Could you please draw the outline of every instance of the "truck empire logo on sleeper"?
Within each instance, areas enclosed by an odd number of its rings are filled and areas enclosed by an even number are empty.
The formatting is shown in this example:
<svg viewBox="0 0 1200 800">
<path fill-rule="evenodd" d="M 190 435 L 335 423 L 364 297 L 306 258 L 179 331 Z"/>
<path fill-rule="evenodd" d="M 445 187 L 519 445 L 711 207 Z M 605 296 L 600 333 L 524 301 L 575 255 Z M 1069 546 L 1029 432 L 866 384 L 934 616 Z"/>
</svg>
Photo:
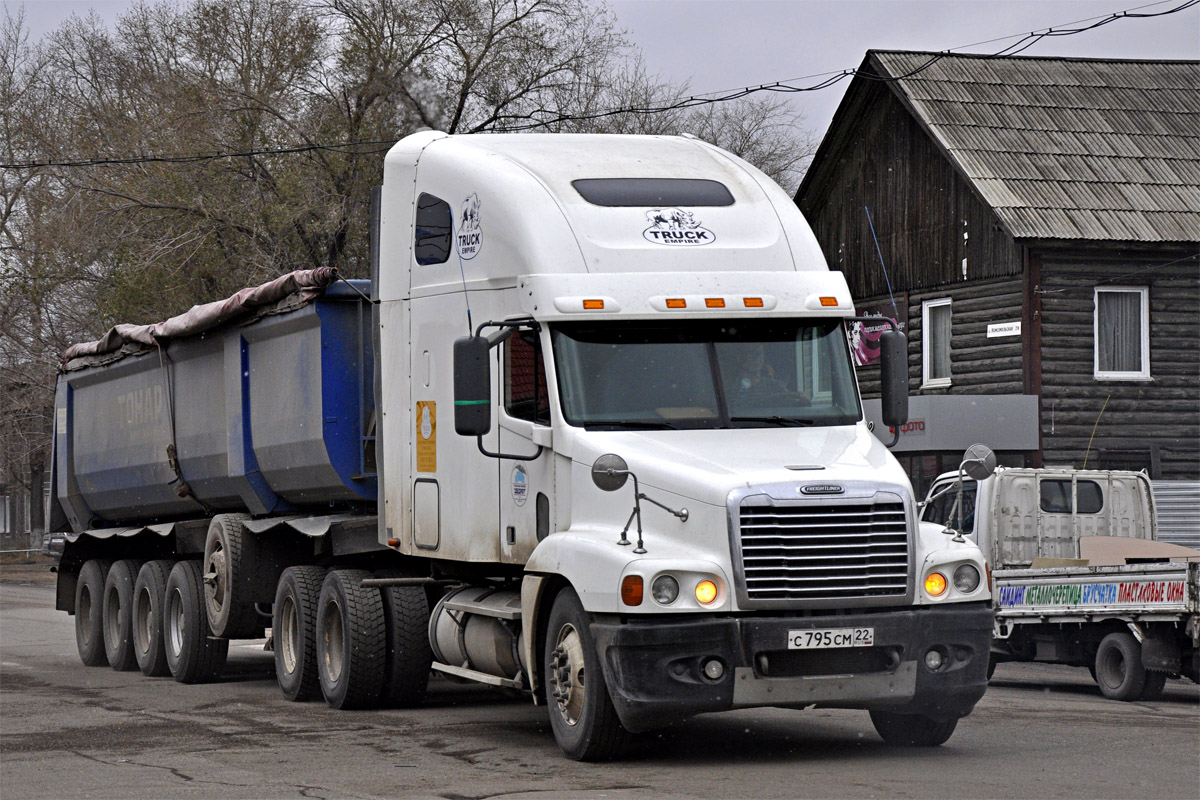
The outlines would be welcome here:
<svg viewBox="0 0 1200 800">
<path fill-rule="evenodd" d="M 482 234 L 480 222 L 480 201 L 477 194 L 473 193 L 463 201 L 461 219 L 456 239 L 457 249 L 460 257 L 465 260 L 470 260 L 478 254 L 482 245 Z"/>
<path fill-rule="evenodd" d="M 653 243 L 676 246 L 683 245 L 705 245 L 715 241 L 715 233 L 701 226 L 699 221 L 695 219 L 692 213 L 678 208 L 669 207 L 647 210 L 646 217 L 651 226 L 643 231 L 644 238 Z"/>
</svg>

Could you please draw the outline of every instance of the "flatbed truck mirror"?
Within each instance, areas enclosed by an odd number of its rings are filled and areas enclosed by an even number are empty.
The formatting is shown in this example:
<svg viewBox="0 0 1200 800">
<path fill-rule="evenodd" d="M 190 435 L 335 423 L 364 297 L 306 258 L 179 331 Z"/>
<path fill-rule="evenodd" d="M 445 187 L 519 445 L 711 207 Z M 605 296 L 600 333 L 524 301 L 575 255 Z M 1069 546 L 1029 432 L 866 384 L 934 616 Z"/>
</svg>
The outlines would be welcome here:
<svg viewBox="0 0 1200 800">
<path fill-rule="evenodd" d="M 488 339 L 482 335 L 457 338 L 453 347 L 454 400 L 455 433 L 466 436 L 483 436 L 490 432 L 491 416 L 490 344 Z"/>
</svg>

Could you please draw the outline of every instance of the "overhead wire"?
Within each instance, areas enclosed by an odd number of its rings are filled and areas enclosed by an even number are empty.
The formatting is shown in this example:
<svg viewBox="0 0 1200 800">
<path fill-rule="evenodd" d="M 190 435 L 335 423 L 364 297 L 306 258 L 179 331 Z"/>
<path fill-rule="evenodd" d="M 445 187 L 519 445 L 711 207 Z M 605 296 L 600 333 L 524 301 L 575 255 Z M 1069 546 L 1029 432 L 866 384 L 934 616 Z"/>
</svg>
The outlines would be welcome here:
<svg viewBox="0 0 1200 800">
<path fill-rule="evenodd" d="M 493 132 L 517 132 L 573 123 L 593 121 L 614 116 L 661 114 L 732 101 L 763 92 L 791 94 L 819 91 L 856 76 L 876 82 L 894 82 L 909 79 L 929 69 L 944 58 L 954 55 L 967 55 L 984 59 L 1009 57 L 1023 52 L 1046 38 L 1077 35 L 1120 20 L 1161 17 L 1181 12 L 1200 4 L 1200 0 L 1187 0 L 1172 8 L 1154 12 L 1143 11 L 1174 0 L 1161 0 L 1106 15 L 1087 18 L 1026 33 L 999 37 L 934 53 L 925 61 L 907 72 L 897 75 L 881 75 L 853 68 L 819 73 L 781 81 L 689 96 L 666 105 L 645 107 L 631 106 L 612 108 L 585 114 L 560 114 L 551 109 L 540 108 L 518 115 L 501 116 Z M 168 156 L 135 156 L 119 158 L 94 158 L 65 161 L 36 161 L 0 164 L 0 169 L 71 168 L 157 163 L 185 164 L 231 158 L 286 155 L 317 151 L 329 151 L 352 155 L 371 155 L 387 151 L 397 140 L 377 140 L 305 145 L 281 148 L 266 148 L 246 151 Z M 954 51 L 1013 38 L 1018 40 L 996 52 L 983 54 L 961 54 Z M 821 78 L 810 85 L 798 86 L 794 82 Z M 365 147 L 372 149 L 347 151 Z"/>
</svg>

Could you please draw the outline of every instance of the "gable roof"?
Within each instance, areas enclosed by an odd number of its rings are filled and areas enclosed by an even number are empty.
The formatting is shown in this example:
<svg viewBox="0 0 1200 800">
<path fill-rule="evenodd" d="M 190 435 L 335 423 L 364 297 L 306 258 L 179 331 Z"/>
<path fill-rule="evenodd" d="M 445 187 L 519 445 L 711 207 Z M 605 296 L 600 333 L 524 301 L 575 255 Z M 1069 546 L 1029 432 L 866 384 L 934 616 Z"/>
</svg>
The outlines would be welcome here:
<svg viewBox="0 0 1200 800">
<path fill-rule="evenodd" d="M 1000 57 L 893 51 L 869 51 L 856 81 L 886 78 L 890 89 L 991 208 L 1015 239 L 1074 239 L 1128 241 L 1200 241 L 1200 61 L 1134 61 L 1016 56 Z M 835 117 L 834 127 L 854 121 Z"/>
</svg>

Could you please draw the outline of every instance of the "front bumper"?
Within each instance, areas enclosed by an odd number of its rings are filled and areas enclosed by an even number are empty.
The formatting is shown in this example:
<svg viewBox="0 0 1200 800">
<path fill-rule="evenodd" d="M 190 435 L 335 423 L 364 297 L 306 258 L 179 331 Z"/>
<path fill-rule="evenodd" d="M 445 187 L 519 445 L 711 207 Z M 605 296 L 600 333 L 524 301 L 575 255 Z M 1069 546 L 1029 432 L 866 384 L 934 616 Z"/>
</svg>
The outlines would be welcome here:
<svg viewBox="0 0 1200 800">
<path fill-rule="evenodd" d="M 630 731 L 650 730 L 698 713 L 762 706 L 799 707 L 887 708 L 895 712 L 950 718 L 966 717 L 985 692 L 993 619 L 989 604 L 971 603 L 950 606 L 832 616 L 711 618 L 697 621 L 595 621 L 590 625 L 604 669 L 608 690 L 622 724 Z M 788 650 L 789 631 L 873 627 L 875 643 L 870 647 Z M 943 654 L 943 663 L 936 671 L 926 667 L 925 653 L 933 647 Z M 723 674 L 715 680 L 706 677 L 702 667 L 714 658 L 722 664 Z"/>
</svg>

